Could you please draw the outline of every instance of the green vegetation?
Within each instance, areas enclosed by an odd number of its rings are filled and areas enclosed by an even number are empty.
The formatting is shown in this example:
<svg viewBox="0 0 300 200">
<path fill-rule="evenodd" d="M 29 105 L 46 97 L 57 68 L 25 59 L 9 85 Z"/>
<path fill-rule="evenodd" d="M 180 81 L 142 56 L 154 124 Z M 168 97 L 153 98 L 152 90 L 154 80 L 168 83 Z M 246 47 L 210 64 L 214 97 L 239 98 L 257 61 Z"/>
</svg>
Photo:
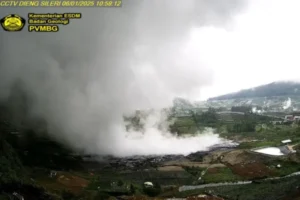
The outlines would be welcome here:
<svg viewBox="0 0 300 200">
<path fill-rule="evenodd" d="M 250 106 L 233 106 L 231 109 L 232 112 L 236 112 L 251 113 L 252 111 L 252 107 Z"/>
<path fill-rule="evenodd" d="M 174 123 L 170 127 L 171 132 L 181 134 L 186 134 L 188 133 L 193 134 L 198 131 L 198 128 L 196 123 L 192 117 L 182 117 L 177 119 L 176 119 Z"/>
<path fill-rule="evenodd" d="M 255 200 L 259 199 L 272 200 L 277 200 L 282 199 L 282 197 L 290 195 L 297 190 L 297 186 L 299 186 L 300 177 L 293 177 L 282 180 L 277 180 L 267 181 L 260 183 L 256 183 L 244 185 L 228 186 L 213 187 L 209 188 L 192 190 L 189 191 L 179 192 L 173 195 L 177 197 L 184 197 L 201 194 L 205 193 L 214 195 L 222 197 L 226 199 L 239 200 Z"/>
<path fill-rule="evenodd" d="M 238 177 L 240 176 L 234 174 L 230 168 L 226 167 L 207 168 L 193 167 L 185 167 L 184 169 L 189 173 L 193 175 L 197 181 L 194 183 L 199 184 L 217 183 L 220 182 L 233 182 L 237 181 L 242 180 L 242 177 Z M 201 178 L 201 180 L 197 180 L 199 179 L 200 176 Z"/>
<path fill-rule="evenodd" d="M 196 126 L 196 123 L 193 118 L 189 117 L 184 117 L 176 119 L 175 123 L 173 124 L 177 127 L 185 127 Z"/>
<path fill-rule="evenodd" d="M 112 196 L 140 194 L 145 194 L 149 196 L 159 196 L 163 191 L 161 186 L 172 185 L 178 186 L 185 185 L 239 181 L 245 179 L 233 173 L 233 171 L 237 173 L 236 168 L 224 167 L 208 168 L 186 167 L 184 171 L 162 171 L 151 169 L 144 173 L 140 171 L 116 171 L 111 169 L 98 171 L 91 173 L 82 166 L 83 162 L 80 156 L 72 155 L 71 151 L 66 146 L 53 141 L 46 136 L 42 121 L 27 126 L 23 119 L 17 120 L 2 120 L 0 126 L 0 183 L 2 191 L 0 199 L 8 198 L 3 192 L 12 192 L 6 188 L 21 185 L 40 199 L 84 199 L 88 200 L 107 199 Z M 174 118 L 170 113 L 169 119 L 174 122 L 170 127 L 171 132 L 181 134 L 192 134 L 203 131 L 205 127 L 213 127 L 223 137 L 239 141 L 243 141 L 239 147 L 241 149 L 249 149 L 257 147 L 282 145 L 281 140 L 290 138 L 296 144 L 300 144 L 300 129 L 299 124 L 287 125 L 274 125 L 270 123 L 273 119 L 269 117 L 261 116 L 251 113 L 251 108 L 247 106 L 235 106 L 231 108 L 231 112 L 241 112 L 245 113 L 217 113 L 226 110 L 225 108 L 210 108 L 205 112 L 192 111 L 192 105 L 180 99 L 175 103 L 189 107 L 184 112 L 191 116 Z M 203 193 L 211 193 L 229 199 L 256 199 L 262 197 L 274 197 L 273 193 L 280 196 L 292 191 L 294 185 L 299 185 L 299 180 L 294 177 L 290 180 L 286 179 L 282 181 L 271 181 L 243 186 L 228 186 L 204 189 L 179 193 L 174 193 L 178 196 Z M 259 160 L 260 164 L 266 166 L 277 176 L 283 176 L 300 170 L 297 158 L 300 159 L 299 152 L 296 158 L 276 159 Z M 137 111 L 133 116 L 123 118 L 128 123 L 127 130 L 144 131 L 144 120 L 148 112 Z M 203 161 L 211 163 L 222 162 L 216 158 L 211 161 L 205 161 L 203 155 L 199 155 L 197 161 Z M 48 177 L 51 170 L 57 170 L 61 173 L 55 178 Z M 142 185 L 146 180 L 154 183 L 154 188 L 147 188 Z M 12 132 L 21 132 L 21 137 L 10 133 Z M 67 185 L 79 181 L 79 186 Z M 274 176 L 271 172 L 267 177 Z M 73 182 L 72 177 L 78 178 Z M 40 197 L 45 194 L 48 198 Z M 299 145 L 294 148 L 300 150 Z M 276 167 L 279 163 L 282 167 Z M 64 175 L 65 179 L 60 180 Z M 248 155 L 244 155 L 246 160 Z"/>
<path fill-rule="evenodd" d="M 196 122 L 197 123 L 201 124 L 202 126 L 211 127 L 215 127 L 218 122 L 218 117 L 215 109 L 211 108 L 209 108 L 208 111 L 203 113 L 199 115 L 195 115 L 194 113 L 193 118 Z"/>
<path fill-rule="evenodd" d="M 269 127 L 270 123 L 273 119 L 269 117 L 257 115 L 250 112 L 249 107 L 239 106 L 241 107 L 234 107 L 231 109 L 240 112 L 245 112 L 245 114 L 225 113 L 218 114 L 215 108 L 209 108 L 208 111 L 201 113 L 192 113 L 191 116 L 176 118 L 174 123 L 170 127 L 171 132 L 175 132 L 179 134 L 193 134 L 198 131 L 203 131 L 205 127 L 212 127 L 217 129 L 217 132 L 223 134 L 220 136 L 227 137 L 241 136 L 246 137 L 256 137 L 255 134 L 261 132 L 261 135 L 264 135 L 265 131 L 268 130 L 273 131 L 273 129 Z"/>
<path fill-rule="evenodd" d="M 202 172 L 206 170 L 206 168 L 195 167 L 193 166 L 191 167 L 184 167 L 185 171 L 186 171 L 192 175 L 198 178 L 199 177 L 200 177 Z"/>
<path fill-rule="evenodd" d="M 254 132 L 255 130 L 256 123 L 255 125 L 255 123 L 247 122 L 243 122 L 241 123 L 236 123 L 228 125 L 227 126 L 227 132 L 232 133 L 251 132 Z"/>
<path fill-rule="evenodd" d="M 3 141 L 0 141 L 0 185 L 3 184 L 14 182 L 22 181 L 26 181 L 27 179 L 25 170 L 17 154 L 11 146 L 5 140 L 1 140 Z"/>
<path fill-rule="evenodd" d="M 239 92 L 228 94 L 213 98 L 209 99 L 210 100 L 214 100 L 235 99 L 244 98 L 263 97 L 284 96 L 289 95 L 287 96 L 299 95 L 298 91 L 300 91 L 300 85 L 299 83 L 291 82 L 275 82 L 269 84 L 249 89 L 243 90 Z"/>
<path fill-rule="evenodd" d="M 123 117 L 125 122 L 127 123 L 126 128 L 127 131 L 131 130 L 138 131 L 144 131 L 144 123 L 142 121 L 143 116 L 139 111 L 135 111 L 137 112 L 133 115 L 131 116 L 125 116 Z"/>
<path fill-rule="evenodd" d="M 268 124 L 266 129 L 258 131 L 249 132 L 245 132 L 221 133 L 222 138 L 223 137 L 230 138 L 235 138 L 235 137 L 247 139 L 250 141 L 248 142 L 244 142 L 240 144 L 239 148 L 247 149 L 259 147 L 270 146 L 282 146 L 281 141 L 287 139 L 291 139 L 294 144 L 296 144 L 300 142 L 300 130 L 298 126 L 294 126 L 278 125 Z M 255 140 L 253 141 L 250 140 Z"/>
<path fill-rule="evenodd" d="M 151 197 L 153 197 L 158 196 L 161 192 L 162 191 L 161 187 L 159 183 L 154 182 L 153 185 L 153 187 L 149 187 L 143 186 L 143 192 L 147 195 Z"/>
<path fill-rule="evenodd" d="M 266 161 L 265 164 L 267 165 L 275 172 L 276 176 L 285 176 L 293 173 L 296 172 L 300 171 L 300 167 L 299 163 L 291 161 L 282 160 L 274 159 L 276 160 Z M 276 167 L 279 165 L 280 165 L 280 167 Z"/>
<path fill-rule="evenodd" d="M 209 171 L 203 176 L 204 183 L 210 183 L 227 182 L 233 182 L 238 181 L 243 179 L 237 175 L 234 174 L 230 168 L 225 167 L 221 167 L 219 168 L 214 168 L 210 170 L 214 170 L 213 172 Z"/>
</svg>

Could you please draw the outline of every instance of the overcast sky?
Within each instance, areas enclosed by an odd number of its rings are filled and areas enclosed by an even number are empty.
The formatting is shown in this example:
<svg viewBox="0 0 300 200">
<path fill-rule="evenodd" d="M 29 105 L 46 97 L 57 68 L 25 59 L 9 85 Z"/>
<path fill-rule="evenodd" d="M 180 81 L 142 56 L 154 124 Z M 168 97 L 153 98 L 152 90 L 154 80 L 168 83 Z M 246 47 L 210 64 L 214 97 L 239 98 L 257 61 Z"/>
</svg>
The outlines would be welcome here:
<svg viewBox="0 0 300 200">
<path fill-rule="evenodd" d="M 190 0 L 190 4 L 183 3 L 179 0 L 176 5 L 168 5 L 169 9 L 178 12 L 173 16 L 162 7 L 159 13 L 155 3 L 144 2 L 145 7 L 136 8 L 128 3 L 134 1 L 124 1 L 123 8 L 109 9 L 112 13 L 117 10 L 121 11 L 129 7 L 130 12 L 136 11 L 132 14 L 140 17 L 134 17 L 137 28 L 134 33 L 138 36 L 135 41 L 138 45 L 135 46 L 136 52 L 135 58 L 131 57 L 137 63 L 133 70 L 137 83 L 146 95 L 151 93 L 154 99 L 165 99 L 165 94 L 177 95 L 183 91 L 194 90 L 191 99 L 203 100 L 215 96 L 281 80 L 300 80 L 300 44 L 299 34 L 300 30 L 300 2 L 296 0 L 244 0 L 247 2 L 239 12 L 231 12 L 230 23 L 226 26 L 216 26 L 213 19 L 212 15 L 217 13 L 210 12 L 209 2 L 192 10 L 194 1 Z M 189 32 L 190 25 L 182 25 L 192 21 L 185 19 L 191 17 L 186 13 L 190 13 L 189 9 L 209 18 L 194 18 L 198 21 L 190 33 L 190 37 L 185 37 L 185 32 Z M 68 34 L 68 28 L 75 29 L 81 20 L 61 30 Z M 5 14 L 9 14 L 14 10 L 19 12 L 20 8 L 5 9 Z M 234 1 L 223 0 L 232 8 L 235 4 L 229 5 Z M 227 17 L 216 17 L 216 21 L 220 21 Z M 183 53 L 175 50 L 181 49 L 182 45 L 185 47 Z M 170 65 L 175 68 L 170 76 Z M 177 42 L 178 35 L 185 38 Z M 101 14 L 103 8 L 98 8 L 97 13 Z M 153 66 L 147 67 L 149 59 Z M 155 47 L 147 47 L 147 42 Z M 124 20 L 127 24 L 133 20 Z M 211 5 L 219 3 L 212 1 Z M 153 23 L 149 22 L 149 19 L 153 19 Z M 209 21 L 205 25 L 202 21 Z M 99 21 L 100 28 L 103 21 Z M 29 10 L 25 7 L 22 11 Z M 180 67 L 174 66 L 179 63 Z M 72 35 L 76 34 L 73 30 Z M 219 7 L 227 7 L 223 5 Z M 132 30 L 135 28 L 127 28 Z M 157 88 L 165 88 L 160 90 Z"/>
<path fill-rule="evenodd" d="M 199 98 L 202 99 L 260 85 L 275 81 L 284 80 L 300 80 L 300 20 L 300 1 L 294 0 L 251 0 L 244 11 L 234 16 L 234 23 L 226 30 L 221 27 L 201 27 L 192 31 L 190 41 L 190 47 L 191 52 L 197 55 L 201 55 L 202 61 L 213 70 L 213 85 L 203 88 Z"/>
</svg>

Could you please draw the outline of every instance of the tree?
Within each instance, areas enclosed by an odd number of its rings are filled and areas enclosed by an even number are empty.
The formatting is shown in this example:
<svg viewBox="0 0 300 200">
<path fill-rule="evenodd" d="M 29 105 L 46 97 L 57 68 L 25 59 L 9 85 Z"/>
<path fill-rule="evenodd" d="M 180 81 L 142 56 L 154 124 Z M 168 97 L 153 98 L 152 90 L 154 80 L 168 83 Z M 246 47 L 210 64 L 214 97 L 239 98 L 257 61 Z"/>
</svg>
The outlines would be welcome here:
<svg viewBox="0 0 300 200">
<path fill-rule="evenodd" d="M 231 109 L 232 112 L 241 112 L 248 113 L 252 112 L 252 107 L 250 106 L 233 106 Z"/>
<path fill-rule="evenodd" d="M 124 182 L 122 180 L 118 180 L 117 185 L 118 186 L 120 187 L 123 186 Z"/>
<path fill-rule="evenodd" d="M 69 192 L 71 191 L 63 190 L 62 194 L 62 198 L 65 200 L 73 200 L 74 199 L 75 200 L 76 198 L 76 197 L 73 193 Z"/>
<path fill-rule="evenodd" d="M 130 184 L 130 192 L 131 194 L 135 194 L 136 190 L 136 189 L 133 184 Z"/>
<path fill-rule="evenodd" d="M 214 124 L 218 122 L 218 119 L 216 111 L 214 108 L 209 108 L 207 112 L 202 113 L 202 114 L 197 116 L 196 119 L 197 122 L 205 124 Z"/>
<path fill-rule="evenodd" d="M 231 133 L 235 133 L 248 132 L 254 132 L 255 130 L 256 124 L 251 122 L 244 121 L 240 123 L 228 124 L 227 127 L 227 131 Z"/>
<path fill-rule="evenodd" d="M 161 188 L 160 184 L 156 183 L 153 183 L 153 187 L 146 187 L 144 184 L 143 188 L 143 192 L 147 195 L 151 197 L 154 197 L 160 194 L 161 192 Z"/>
</svg>

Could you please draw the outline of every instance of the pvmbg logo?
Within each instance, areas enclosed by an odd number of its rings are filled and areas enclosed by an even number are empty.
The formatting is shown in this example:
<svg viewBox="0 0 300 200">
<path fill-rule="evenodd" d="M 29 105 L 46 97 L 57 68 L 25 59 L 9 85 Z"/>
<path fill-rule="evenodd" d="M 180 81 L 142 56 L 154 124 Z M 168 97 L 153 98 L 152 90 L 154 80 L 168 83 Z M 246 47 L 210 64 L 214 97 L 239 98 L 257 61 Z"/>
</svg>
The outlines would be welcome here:
<svg viewBox="0 0 300 200">
<path fill-rule="evenodd" d="M 18 15 L 14 14 L 10 14 L 1 19 L 0 22 L 2 27 L 5 31 L 14 32 L 20 31 L 24 28 L 26 21 L 25 19 Z"/>
</svg>

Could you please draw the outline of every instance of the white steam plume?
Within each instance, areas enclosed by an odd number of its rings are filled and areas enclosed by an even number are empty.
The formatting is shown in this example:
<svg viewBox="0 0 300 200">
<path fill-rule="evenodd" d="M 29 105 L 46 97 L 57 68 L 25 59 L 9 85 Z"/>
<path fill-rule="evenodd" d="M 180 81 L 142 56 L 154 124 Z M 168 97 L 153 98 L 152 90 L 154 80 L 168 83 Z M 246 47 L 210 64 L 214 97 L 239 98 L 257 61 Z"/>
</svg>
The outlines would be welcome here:
<svg viewBox="0 0 300 200">
<path fill-rule="evenodd" d="M 283 109 L 285 110 L 291 107 L 292 101 L 291 103 L 291 98 L 288 98 L 287 100 L 283 102 Z"/>
<path fill-rule="evenodd" d="M 212 76 L 211 71 L 201 61 L 201 55 L 189 48 L 189 35 L 192 28 L 202 26 L 219 26 L 226 25 L 234 13 L 240 9 L 241 0 L 220 1 L 216 0 L 192 0 L 188 1 L 150 0 L 129 1 L 123 0 L 123 8 L 107 9 L 97 8 L 93 9 L 37 8 L 1 8 L 1 15 L 15 13 L 25 17 L 28 12 L 46 13 L 82 12 L 83 18 L 79 20 L 72 20 L 70 24 L 61 28 L 58 33 L 29 33 L 25 31 L 16 33 L 0 32 L 0 96 L 2 100 L 6 100 L 16 81 L 20 81 L 23 89 L 30 97 L 31 103 L 29 109 L 30 115 L 42 117 L 47 121 L 50 134 L 59 141 L 66 142 L 72 146 L 92 153 L 122 155 L 164 153 L 186 153 L 203 149 L 220 141 L 217 135 L 208 134 L 194 138 L 179 139 L 172 136 L 167 132 L 148 126 L 144 137 L 138 141 L 126 136 L 122 115 L 137 109 L 160 108 L 170 105 L 174 96 L 190 96 L 202 86 L 210 84 Z"/>
</svg>

